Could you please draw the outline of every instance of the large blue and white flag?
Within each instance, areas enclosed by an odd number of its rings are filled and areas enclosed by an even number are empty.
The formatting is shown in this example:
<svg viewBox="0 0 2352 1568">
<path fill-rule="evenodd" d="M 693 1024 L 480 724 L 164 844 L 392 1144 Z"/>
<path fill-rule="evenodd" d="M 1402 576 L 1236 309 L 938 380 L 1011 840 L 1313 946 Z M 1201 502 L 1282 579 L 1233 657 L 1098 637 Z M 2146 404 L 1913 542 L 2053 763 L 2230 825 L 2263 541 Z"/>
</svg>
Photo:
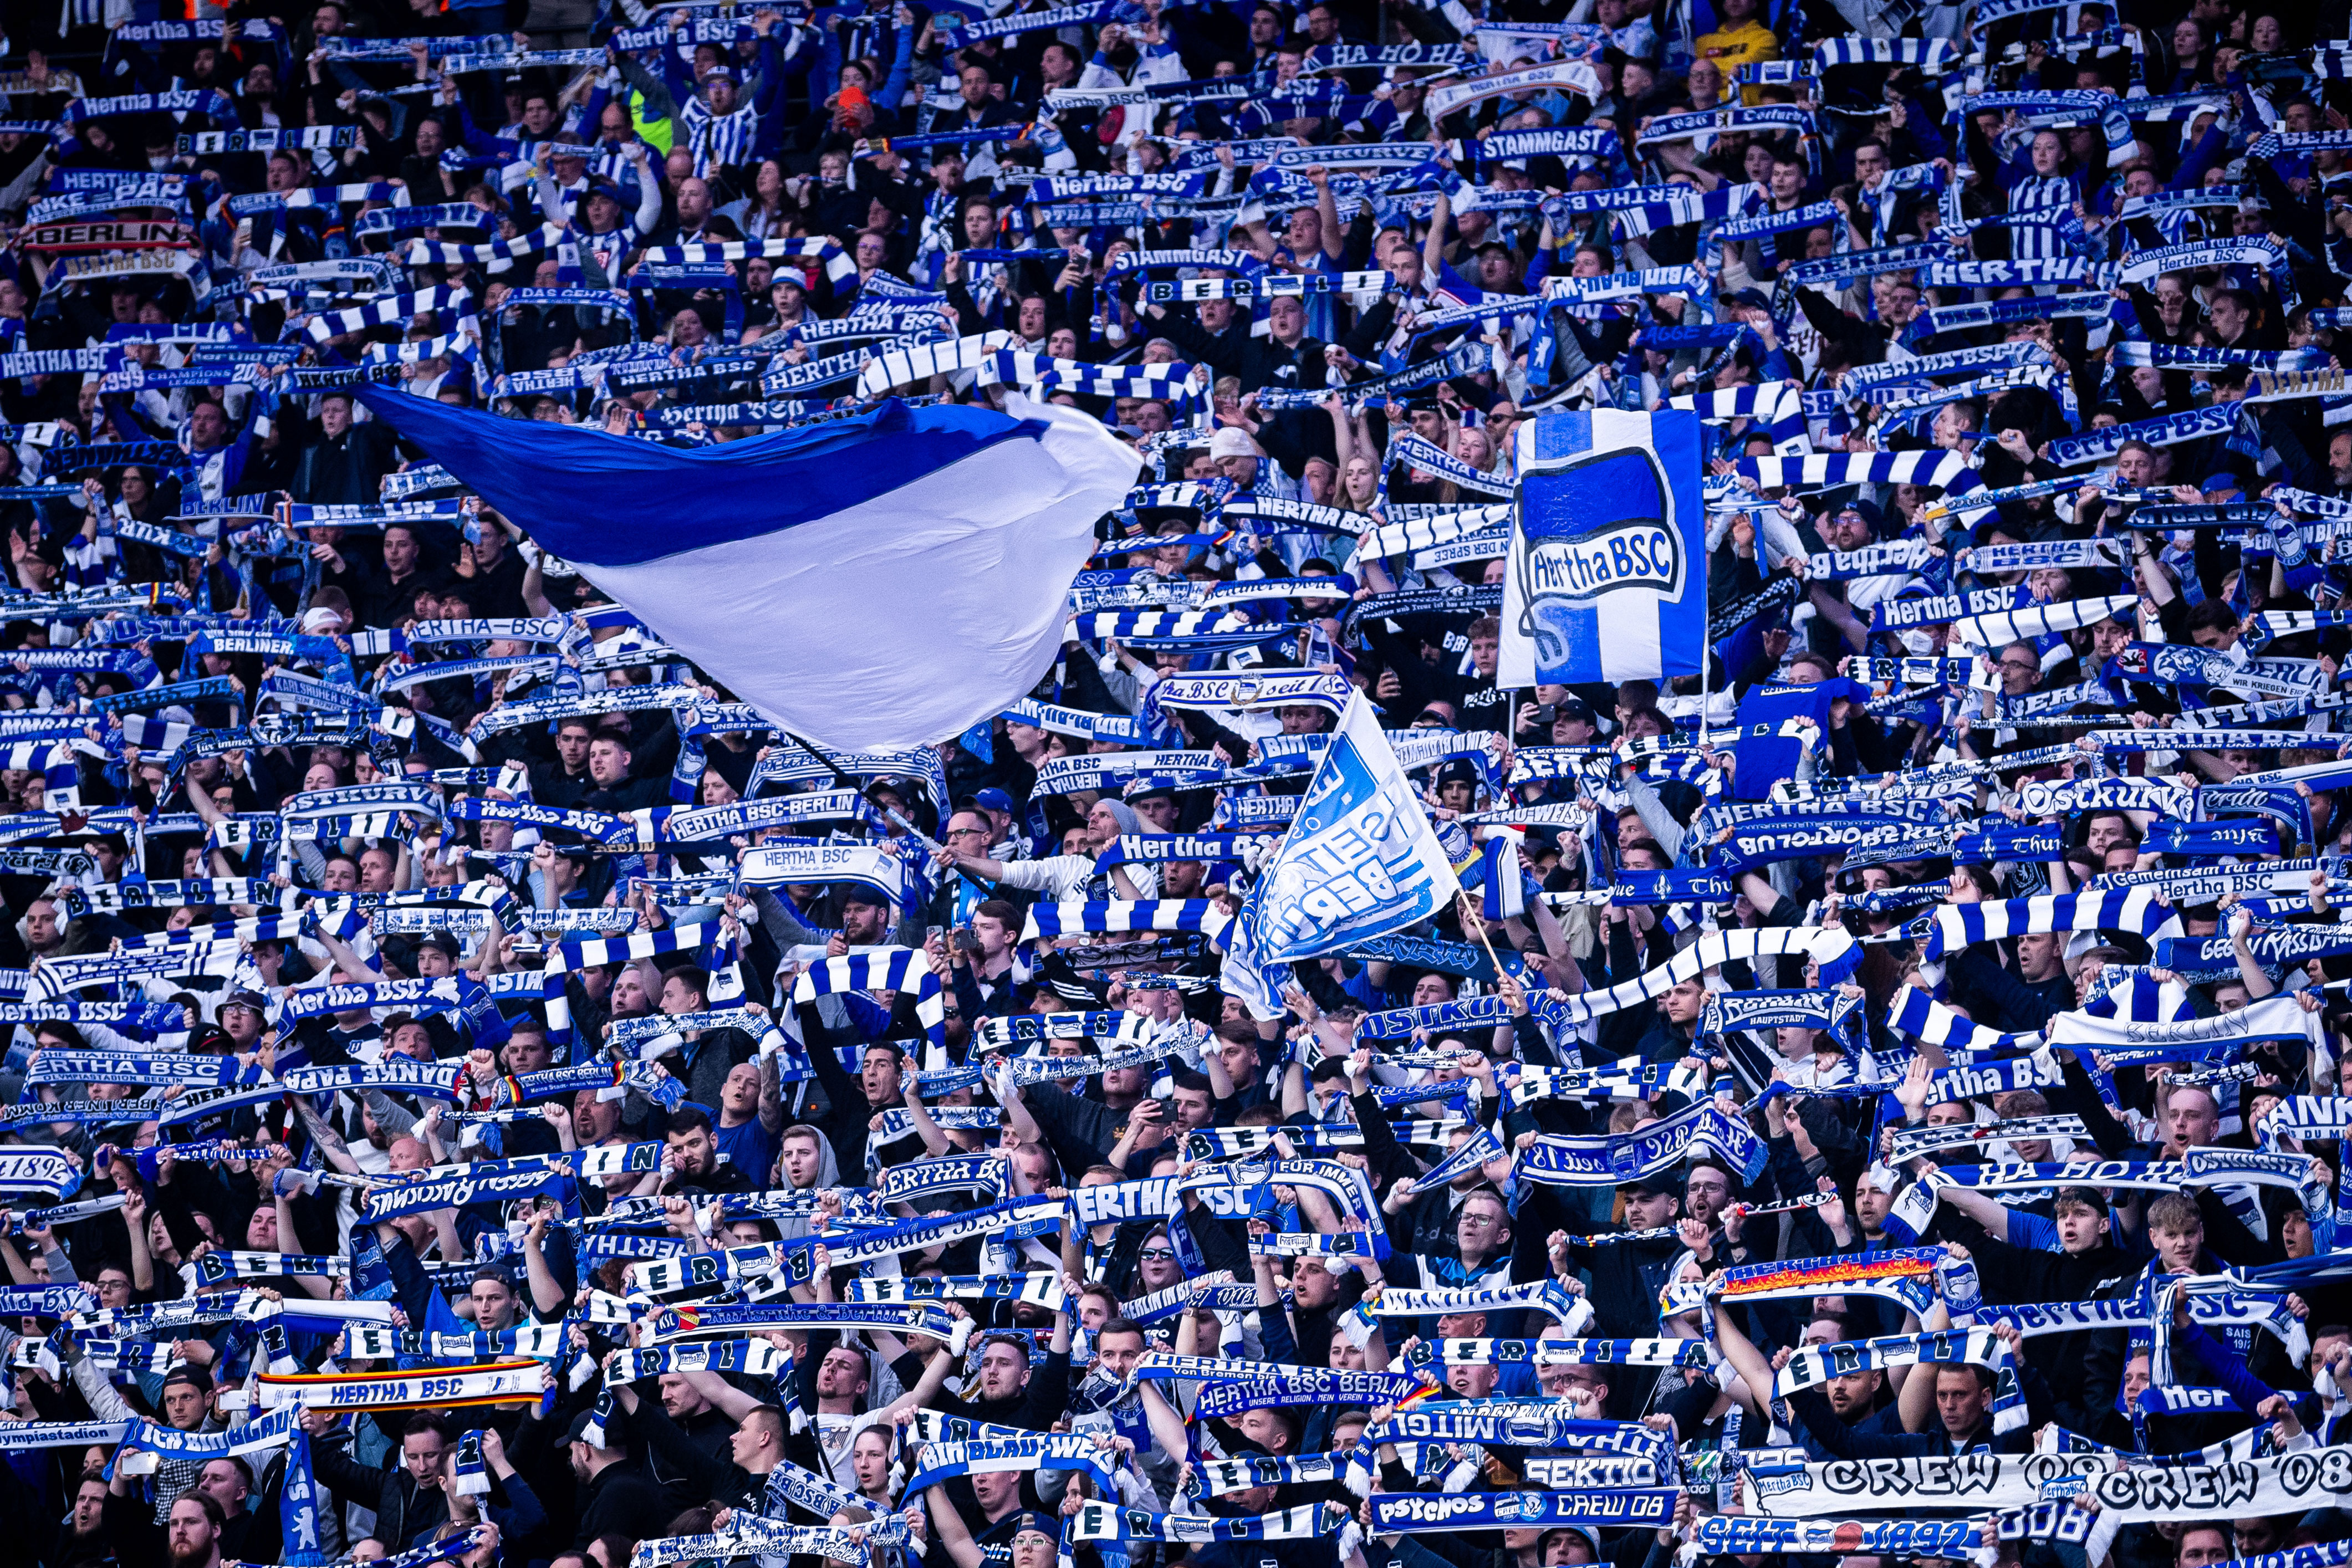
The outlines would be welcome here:
<svg viewBox="0 0 2352 1568">
<path fill-rule="evenodd" d="M 1244 912 L 1255 942 L 1255 962 L 1274 965 L 1340 950 L 1432 918 L 1454 897 L 1460 886 L 1442 844 L 1367 702 L 1352 695 L 1292 823 Z"/>
<path fill-rule="evenodd" d="M 1519 486 L 1504 596 L 1498 681 L 1505 686 L 1648 679 L 1701 673 L 1707 645 L 1705 522 L 1700 496 L 1701 423 L 1697 413 L 1677 410 L 1641 413 L 1600 409 L 1590 413 L 1548 412 L 1517 430 Z"/>
<path fill-rule="evenodd" d="M 847 751 L 935 744 L 1004 710 L 1045 674 L 1063 643 L 1068 586 L 1095 548 L 1094 523 L 1121 500 L 1140 469 L 1137 457 L 1091 417 L 1006 393 L 1007 413 L 959 406 L 912 408 L 895 400 L 857 417 L 714 446 L 680 450 L 577 426 L 506 419 L 364 386 L 356 395 L 544 548 L 580 568 L 606 593 L 761 715 L 795 735 Z"/>
</svg>

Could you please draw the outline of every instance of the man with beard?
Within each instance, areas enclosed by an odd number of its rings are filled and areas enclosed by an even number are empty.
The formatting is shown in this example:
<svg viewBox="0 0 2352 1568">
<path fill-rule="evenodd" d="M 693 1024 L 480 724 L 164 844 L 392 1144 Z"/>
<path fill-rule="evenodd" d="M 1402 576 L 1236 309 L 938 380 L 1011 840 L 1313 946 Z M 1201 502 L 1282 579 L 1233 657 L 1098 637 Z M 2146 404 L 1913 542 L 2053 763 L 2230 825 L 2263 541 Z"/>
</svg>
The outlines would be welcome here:
<svg viewBox="0 0 2352 1568">
<path fill-rule="evenodd" d="M 1054 1314 L 1054 1331 L 1044 1361 L 1032 1371 L 1027 1339 L 1011 1335 L 990 1335 L 980 1362 L 977 1398 L 968 1401 L 942 1392 L 929 1398 L 928 1405 L 953 1416 L 1039 1432 L 1050 1430 L 1068 1403 L 1072 1317 L 1066 1307 Z M 910 1354 L 898 1358 L 892 1367 L 902 1382 L 913 1388 L 940 1382 L 928 1375 L 934 1367 L 944 1373 L 961 1356 L 952 1343 L 937 1350 L 928 1368 Z"/>
<path fill-rule="evenodd" d="M 226 1521 L 219 1502 L 194 1486 L 183 1490 L 170 1504 L 161 1527 L 152 1521 L 150 1506 L 129 1491 L 129 1479 L 118 1471 L 109 1487 L 103 1511 L 105 1528 L 117 1561 L 123 1563 L 163 1563 L 169 1568 L 219 1568 L 221 1562 L 220 1535 Z"/>
<path fill-rule="evenodd" d="M 1847 1430 L 1879 1435 L 1899 1434 L 1904 1428 L 1892 1406 L 1883 1412 L 1875 1408 L 1885 1373 L 1873 1369 L 1833 1376 L 1818 1387 L 1836 1418 Z M 1769 1362 L 1734 1319 L 1734 1312 L 1723 1312 L 1717 1317 L 1720 1343 L 1734 1369 L 1739 1374 L 1751 1407 L 1760 1408 L 1770 1400 L 1775 1375 L 1792 1353 L 1783 1348 Z M 1844 1318 L 1832 1314 L 1816 1314 L 1800 1335 L 1800 1348 L 1843 1342 L 1849 1334 Z M 1830 1458 L 1829 1451 L 1801 1427 L 1796 1435 L 1816 1459 Z"/>
<path fill-rule="evenodd" d="M 1538 1229 L 1538 1222 L 1559 1214 L 1551 1189 L 1536 1186 L 1522 1202 L 1529 1207 L 1537 1197 L 1545 1201 L 1535 1215 L 1522 1210 L 1519 1225 L 1527 1244 L 1542 1235 L 1555 1271 L 1588 1270 L 1591 1282 L 1588 1293 L 1600 1322 L 1610 1333 L 1640 1336 L 1656 1333 L 1659 1297 L 1670 1264 L 1682 1249 L 1671 1229 L 1681 1216 L 1682 1196 L 1668 1172 L 1623 1185 L 1624 1231 L 1589 1240 L 1565 1229 Z M 1668 1233 L 1642 1239 L 1626 1239 L 1663 1230 Z"/>
<path fill-rule="evenodd" d="M 70 1514 L 58 1531 L 55 1543 L 42 1560 L 48 1568 L 95 1568 L 112 1560 L 105 1520 L 109 1485 L 102 1472 L 92 1471 L 80 1478 Z"/>
<path fill-rule="evenodd" d="M 1713 1239 L 1721 1229 L 1724 1210 L 1738 1197 L 1738 1176 L 1719 1163 L 1703 1158 L 1691 1162 L 1685 1182 L 1684 1198 L 1685 1216 L 1705 1226 Z"/>
</svg>

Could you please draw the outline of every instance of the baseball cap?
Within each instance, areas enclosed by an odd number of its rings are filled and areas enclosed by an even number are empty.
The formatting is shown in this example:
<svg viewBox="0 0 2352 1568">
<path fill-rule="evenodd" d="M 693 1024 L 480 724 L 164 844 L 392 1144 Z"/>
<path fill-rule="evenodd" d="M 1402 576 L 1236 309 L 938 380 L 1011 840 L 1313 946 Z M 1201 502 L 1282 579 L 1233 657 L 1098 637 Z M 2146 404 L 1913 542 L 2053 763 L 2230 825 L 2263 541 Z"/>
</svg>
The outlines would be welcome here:
<svg viewBox="0 0 2352 1568">
<path fill-rule="evenodd" d="M 593 1448 L 616 1448 L 625 1447 L 627 1441 L 624 1413 L 617 1408 L 611 1409 L 603 1419 L 603 1444 L 595 1443 L 588 1435 L 588 1428 L 597 1422 L 597 1410 L 593 1406 L 575 1416 L 566 1432 L 565 1442 L 588 1441 Z"/>
<path fill-rule="evenodd" d="M 989 788 L 978 791 L 972 798 L 973 804 L 982 810 L 1011 813 L 1015 810 L 1014 803 L 1007 792 L 1000 789 Z"/>
<path fill-rule="evenodd" d="M 1578 720 L 1590 724 L 1596 724 L 1597 720 L 1591 706 L 1580 698 L 1565 698 L 1555 706 L 1555 717 Z"/>
<path fill-rule="evenodd" d="M 1058 1542 L 1060 1531 L 1056 1525 L 1044 1513 L 1033 1511 L 1024 1511 L 1012 1516 L 998 1529 L 1009 1540 L 1021 1534 L 1034 1532 Z"/>
<path fill-rule="evenodd" d="M 220 1003 L 220 1008 L 224 1009 L 232 1007 L 242 1007 L 249 1009 L 258 1014 L 266 1014 L 268 1007 L 266 1000 L 259 993 L 248 988 L 239 988 L 229 991 Z"/>
<path fill-rule="evenodd" d="M 1681 1185 L 1666 1176 L 1654 1174 L 1621 1185 L 1619 1191 L 1628 1197 L 1654 1198 L 1663 1197 L 1681 1197 Z"/>
<path fill-rule="evenodd" d="M 201 1393 L 208 1395 L 213 1391 L 213 1382 L 208 1373 L 200 1366 L 187 1365 L 175 1368 L 164 1376 L 161 1386 L 165 1389 L 176 1385 L 185 1385 L 195 1388 Z"/>
</svg>

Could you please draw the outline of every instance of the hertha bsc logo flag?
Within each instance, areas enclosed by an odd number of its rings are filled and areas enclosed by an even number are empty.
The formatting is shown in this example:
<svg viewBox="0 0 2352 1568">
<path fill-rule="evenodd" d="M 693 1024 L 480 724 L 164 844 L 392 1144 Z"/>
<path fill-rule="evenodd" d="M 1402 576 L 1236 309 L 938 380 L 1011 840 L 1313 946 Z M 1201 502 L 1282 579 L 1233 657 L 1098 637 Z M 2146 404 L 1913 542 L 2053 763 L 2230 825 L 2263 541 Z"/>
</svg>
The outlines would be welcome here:
<svg viewBox="0 0 2352 1568">
<path fill-rule="evenodd" d="M 1499 681 L 1505 687 L 1698 674 L 1706 654 L 1706 600 L 1704 516 L 1700 497 L 1700 421 L 1695 413 L 1549 412 L 1516 431 L 1520 481 L 1503 604 Z"/>
</svg>

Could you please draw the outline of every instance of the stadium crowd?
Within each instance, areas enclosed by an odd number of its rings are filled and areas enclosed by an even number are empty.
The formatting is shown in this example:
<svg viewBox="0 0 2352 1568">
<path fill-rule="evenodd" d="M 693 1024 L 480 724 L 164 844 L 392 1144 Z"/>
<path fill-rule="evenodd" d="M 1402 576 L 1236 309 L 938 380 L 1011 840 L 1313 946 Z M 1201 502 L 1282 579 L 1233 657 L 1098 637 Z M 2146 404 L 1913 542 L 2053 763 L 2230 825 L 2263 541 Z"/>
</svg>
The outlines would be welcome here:
<svg viewBox="0 0 2352 1568">
<path fill-rule="evenodd" d="M 2210 0 L 1554 0 L 746 4 L 27 0 L 0 57 L 0 1568 L 369 1562 L 625 1568 L 748 1559 L 942 1568 L 1553 1568 L 1968 1560 L 1980 1568 L 2337 1568 L 2352 1560 L 2352 1252 L 2336 1249 L 2339 1134 L 2352 1122 L 2352 762 L 2337 733 L 2352 556 L 2352 16 Z M 1133 449 L 1136 484 L 1070 591 L 1068 643 L 1034 692 L 938 745 L 851 753 L 779 729 L 379 415 L 401 395 L 695 452 L 911 405 L 1066 404 Z M 1539 426 L 1607 413 L 1678 418 L 1700 433 L 1707 671 L 1667 679 L 1512 685 L 1513 497 Z M 1272 967 L 1234 954 L 1236 921 L 1368 709 L 1464 889 L 1429 918 Z M 875 553 L 866 661 L 887 664 L 920 549 Z M 654 538 L 720 499 L 715 486 L 631 522 Z"/>
</svg>

